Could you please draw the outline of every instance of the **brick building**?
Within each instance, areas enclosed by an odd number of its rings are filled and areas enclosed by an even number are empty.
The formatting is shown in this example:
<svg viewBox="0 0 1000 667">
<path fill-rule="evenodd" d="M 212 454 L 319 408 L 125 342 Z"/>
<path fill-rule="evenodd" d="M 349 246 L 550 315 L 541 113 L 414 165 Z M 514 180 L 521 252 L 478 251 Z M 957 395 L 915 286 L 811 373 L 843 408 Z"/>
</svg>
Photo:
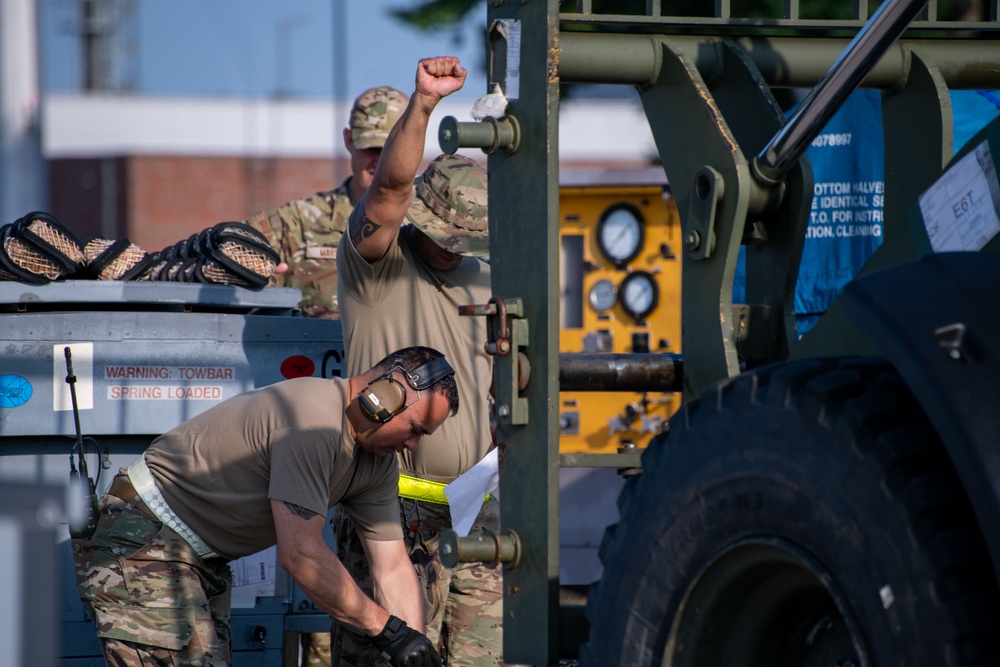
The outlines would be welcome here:
<svg viewBox="0 0 1000 667">
<path fill-rule="evenodd" d="M 311 101 L 156 98 L 130 96 L 54 95 L 46 97 L 42 112 L 43 153 L 48 165 L 49 211 L 80 236 L 97 232 L 108 238 L 126 237 L 149 251 L 159 250 L 220 221 L 245 219 L 250 214 L 339 184 L 349 172 L 349 162 L 339 131 L 346 123 L 349 104 Z M 560 153 L 564 167 L 599 166 L 606 168 L 646 166 L 655 152 L 647 124 L 637 100 L 586 100 L 563 105 L 560 132 Z M 444 100 L 433 116 L 424 157 L 429 160 L 440 152 L 435 130 L 445 115 L 468 121 L 469 101 Z M 478 149 L 465 150 L 485 163 L 487 157 Z M 615 134 L 602 131 L 611 125 L 620 129 Z"/>
</svg>

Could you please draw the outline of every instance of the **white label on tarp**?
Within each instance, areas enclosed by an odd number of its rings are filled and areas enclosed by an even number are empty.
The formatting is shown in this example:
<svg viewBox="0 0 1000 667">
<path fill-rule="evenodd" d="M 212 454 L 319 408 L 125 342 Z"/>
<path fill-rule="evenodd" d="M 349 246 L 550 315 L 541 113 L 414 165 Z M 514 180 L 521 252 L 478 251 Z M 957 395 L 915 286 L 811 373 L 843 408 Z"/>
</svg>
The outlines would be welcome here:
<svg viewBox="0 0 1000 667">
<path fill-rule="evenodd" d="M 811 206 L 810 219 L 806 232 L 806 239 L 870 237 L 882 237 L 882 210 L 884 198 L 884 183 L 880 180 L 861 180 L 854 181 L 818 182 L 814 184 L 814 195 Z"/>
<path fill-rule="evenodd" d="M 71 411 L 73 407 L 69 384 L 66 380 L 68 376 L 65 349 L 69 347 L 73 370 L 76 380 L 74 384 L 78 409 L 82 410 L 93 409 L 94 405 L 93 393 L 94 385 L 93 369 L 94 353 L 94 343 L 64 343 L 53 345 L 53 411 Z"/>
<path fill-rule="evenodd" d="M 984 141 L 957 162 L 933 185 L 919 197 L 920 210 L 932 249 L 936 252 L 963 251 L 979 251 L 1000 231 L 1000 219 L 997 212 L 1000 205 L 1000 189 L 988 142 Z"/>
</svg>

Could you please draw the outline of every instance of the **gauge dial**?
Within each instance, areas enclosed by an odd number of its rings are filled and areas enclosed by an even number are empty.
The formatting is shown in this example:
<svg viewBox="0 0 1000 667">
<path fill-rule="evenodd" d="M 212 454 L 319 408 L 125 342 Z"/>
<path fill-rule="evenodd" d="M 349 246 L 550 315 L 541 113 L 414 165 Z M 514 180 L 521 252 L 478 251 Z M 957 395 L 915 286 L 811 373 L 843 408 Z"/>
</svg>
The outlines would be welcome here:
<svg viewBox="0 0 1000 667">
<path fill-rule="evenodd" d="M 617 266 L 623 265 L 635 258 L 639 253 L 644 242 L 644 223 L 638 210 L 627 204 L 617 204 L 606 210 L 597 226 L 597 241 L 600 251 L 612 262 Z"/>
<path fill-rule="evenodd" d="M 591 306 L 596 310 L 600 312 L 608 311 L 613 308 L 617 300 L 617 289 L 611 281 L 606 279 L 599 279 L 591 288 L 589 292 L 589 301 Z"/>
<path fill-rule="evenodd" d="M 622 282 L 619 289 L 623 310 L 637 321 L 645 318 L 658 306 L 658 286 L 653 275 L 644 271 L 636 271 L 629 274 Z"/>
</svg>

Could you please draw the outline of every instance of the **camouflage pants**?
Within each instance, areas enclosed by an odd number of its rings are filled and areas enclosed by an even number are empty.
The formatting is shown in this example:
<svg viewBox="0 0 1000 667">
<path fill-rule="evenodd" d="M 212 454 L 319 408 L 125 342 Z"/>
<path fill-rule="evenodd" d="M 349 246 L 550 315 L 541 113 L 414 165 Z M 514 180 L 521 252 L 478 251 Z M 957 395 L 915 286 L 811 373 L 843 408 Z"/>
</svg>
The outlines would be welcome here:
<svg viewBox="0 0 1000 667">
<path fill-rule="evenodd" d="M 424 608 L 427 636 L 436 645 L 446 664 L 455 667 L 493 667 L 502 665 L 502 567 L 463 562 L 453 569 L 444 568 L 437 553 L 440 531 L 451 526 L 448 506 L 401 499 L 401 512 L 407 546 L 424 592 Z M 331 637 L 331 664 L 367 667 L 386 664 L 373 649 L 370 640 L 346 627 L 334 622 Z M 346 512 L 337 508 L 334 519 L 334 531 L 337 538 L 338 554 L 348 570 L 366 593 L 371 596 L 372 584 L 366 558 Z M 493 498 L 485 503 L 472 529 L 472 534 L 484 528 L 499 532 L 499 503 Z"/>
<path fill-rule="evenodd" d="M 128 502 L 106 493 L 100 502 L 98 528 L 92 538 L 72 540 L 79 598 L 95 621 L 106 662 L 112 667 L 229 667 L 232 663 L 231 651 L 230 616 L 232 578 L 228 563 L 222 559 L 203 560 L 178 534 L 155 518 L 139 499 Z"/>
<path fill-rule="evenodd" d="M 302 667 L 331 667 L 331 658 L 330 633 L 304 633 L 302 636 Z"/>
</svg>

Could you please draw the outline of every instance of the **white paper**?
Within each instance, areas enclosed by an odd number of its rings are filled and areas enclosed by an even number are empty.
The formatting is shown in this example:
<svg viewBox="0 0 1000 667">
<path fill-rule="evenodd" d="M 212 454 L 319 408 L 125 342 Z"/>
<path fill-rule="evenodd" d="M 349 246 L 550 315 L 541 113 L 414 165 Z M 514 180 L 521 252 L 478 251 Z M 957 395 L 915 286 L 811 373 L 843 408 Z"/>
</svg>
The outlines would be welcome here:
<svg viewBox="0 0 1000 667">
<path fill-rule="evenodd" d="M 509 104 L 507 100 L 500 89 L 499 84 L 494 84 L 493 91 L 477 100 L 470 112 L 470 116 L 477 121 L 482 121 L 485 117 L 500 118 L 504 117 L 507 108 Z"/>
<path fill-rule="evenodd" d="M 936 252 L 959 251 L 979 251 L 1000 231 L 997 209 L 1000 190 L 990 153 L 989 143 L 985 141 L 955 164 L 932 186 L 919 199 L 920 209 L 932 248 Z"/>
<path fill-rule="evenodd" d="M 495 492 L 499 482 L 498 459 L 498 451 L 495 447 L 483 459 L 444 488 L 444 492 L 449 502 L 452 520 L 452 527 L 460 537 L 467 536 L 482 507 L 483 501 L 486 495 Z"/>
<path fill-rule="evenodd" d="M 231 609 L 249 609 L 256 607 L 257 595 L 256 586 L 234 586 L 231 593 Z"/>
<path fill-rule="evenodd" d="M 251 608 L 255 606 L 257 597 L 271 597 L 275 595 L 276 572 L 276 547 L 271 547 L 252 555 L 240 558 L 230 563 L 233 578 L 232 603 L 232 608 Z"/>
</svg>

